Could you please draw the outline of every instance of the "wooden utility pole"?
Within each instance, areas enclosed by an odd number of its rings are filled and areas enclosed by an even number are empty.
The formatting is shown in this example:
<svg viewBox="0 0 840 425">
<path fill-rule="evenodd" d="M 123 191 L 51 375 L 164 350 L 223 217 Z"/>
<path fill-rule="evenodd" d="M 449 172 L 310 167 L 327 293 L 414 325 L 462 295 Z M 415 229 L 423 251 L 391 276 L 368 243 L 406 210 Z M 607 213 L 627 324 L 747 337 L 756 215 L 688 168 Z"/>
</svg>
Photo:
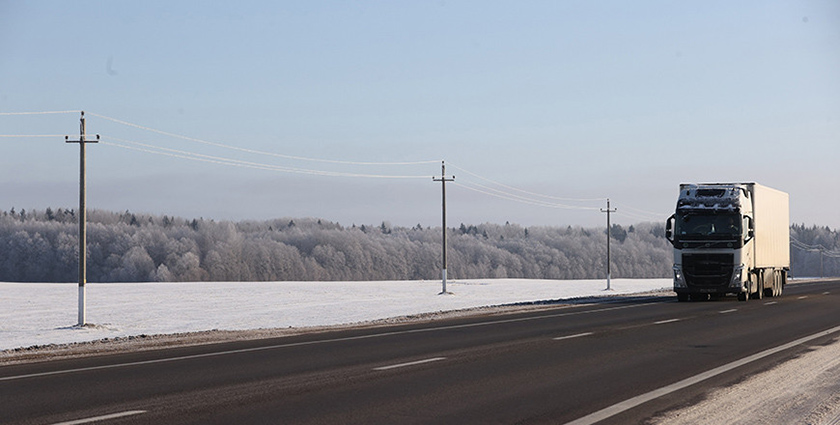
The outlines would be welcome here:
<svg viewBox="0 0 840 425">
<path fill-rule="evenodd" d="M 79 209 L 78 213 L 79 221 L 79 261 L 78 284 L 78 326 L 83 327 L 86 323 L 85 313 L 86 307 L 85 293 L 86 275 L 86 154 L 85 147 L 87 143 L 97 143 L 99 139 L 99 135 L 96 136 L 96 141 L 90 141 L 86 140 L 86 128 L 85 124 L 84 111 L 82 111 L 80 122 L 80 138 L 76 141 L 69 140 L 69 136 L 65 136 L 65 143 L 78 143 L 80 147 L 80 178 L 79 201 Z"/>
<path fill-rule="evenodd" d="M 446 200 L 445 183 L 448 181 L 455 181 L 455 175 L 448 179 L 445 175 L 445 162 L 442 160 L 441 175 L 440 179 L 432 177 L 433 181 L 442 183 L 442 252 L 442 290 L 441 295 L 448 294 L 446 286 L 447 278 L 447 248 L 446 235 L 447 231 L 446 222 Z"/>
<path fill-rule="evenodd" d="M 607 209 L 601 209 L 600 211 L 607 214 L 607 257 L 606 261 L 607 269 L 607 285 L 606 290 L 611 290 L 610 282 L 611 276 L 611 271 L 610 248 L 610 214 L 617 211 L 617 209 L 610 209 L 610 201 L 607 197 Z"/>
</svg>

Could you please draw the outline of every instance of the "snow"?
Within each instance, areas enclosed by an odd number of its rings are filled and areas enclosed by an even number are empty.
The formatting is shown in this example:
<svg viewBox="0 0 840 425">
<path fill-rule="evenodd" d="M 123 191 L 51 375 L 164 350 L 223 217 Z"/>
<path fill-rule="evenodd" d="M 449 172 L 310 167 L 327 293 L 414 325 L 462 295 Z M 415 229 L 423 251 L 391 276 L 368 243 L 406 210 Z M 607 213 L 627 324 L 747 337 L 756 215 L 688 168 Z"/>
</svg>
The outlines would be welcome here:
<svg viewBox="0 0 840 425">
<path fill-rule="evenodd" d="M 78 285 L 74 283 L 0 283 L 0 350 L 42 345 L 92 341 L 108 338 L 217 330 L 238 330 L 313 327 L 356 323 L 412 315 L 499 305 L 598 296 L 632 294 L 672 288 L 672 279 L 611 279 L 611 290 L 607 292 L 605 280 L 476 279 L 447 281 L 447 289 L 453 295 L 440 295 L 441 281 L 307 282 L 111 283 L 90 283 L 86 285 L 87 303 L 87 323 L 95 326 L 76 327 L 78 310 Z"/>
<path fill-rule="evenodd" d="M 697 425 L 736 424 L 840 424 L 840 348 L 840 340 L 826 346 L 818 347 L 792 360 L 781 364 L 769 371 L 754 376 L 741 383 L 714 391 L 701 402 L 668 413 L 650 422 L 659 425 L 693 424 Z"/>
</svg>

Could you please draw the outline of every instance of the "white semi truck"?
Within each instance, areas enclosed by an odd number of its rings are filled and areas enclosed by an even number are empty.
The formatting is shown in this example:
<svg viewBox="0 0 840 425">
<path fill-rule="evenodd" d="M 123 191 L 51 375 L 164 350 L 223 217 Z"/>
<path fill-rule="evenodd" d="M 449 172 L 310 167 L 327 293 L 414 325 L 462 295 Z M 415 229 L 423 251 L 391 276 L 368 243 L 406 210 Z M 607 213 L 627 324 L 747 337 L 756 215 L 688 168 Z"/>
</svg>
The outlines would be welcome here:
<svg viewBox="0 0 840 425">
<path fill-rule="evenodd" d="M 681 184 L 675 213 L 666 221 L 666 236 L 674 248 L 674 290 L 681 301 L 721 297 L 726 294 L 737 294 L 739 300 L 760 299 L 764 296 L 780 296 L 787 281 L 787 273 L 790 267 L 789 234 L 789 197 L 787 193 L 754 183 L 712 183 L 708 184 Z"/>
</svg>

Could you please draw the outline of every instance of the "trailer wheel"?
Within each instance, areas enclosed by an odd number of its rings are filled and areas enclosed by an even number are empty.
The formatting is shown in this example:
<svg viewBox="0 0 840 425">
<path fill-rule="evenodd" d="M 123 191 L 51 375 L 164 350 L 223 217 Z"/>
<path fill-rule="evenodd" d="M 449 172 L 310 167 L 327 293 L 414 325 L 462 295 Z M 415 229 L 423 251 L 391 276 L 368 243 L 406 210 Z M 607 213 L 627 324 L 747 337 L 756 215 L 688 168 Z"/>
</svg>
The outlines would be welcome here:
<svg viewBox="0 0 840 425">
<path fill-rule="evenodd" d="M 755 281 L 751 281 L 749 286 L 750 290 L 754 290 L 756 291 L 751 293 L 747 296 L 753 299 L 760 300 L 763 298 L 764 288 L 764 275 L 760 270 L 755 276 Z"/>
<path fill-rule="evenodd" d="M 773 270 L 773 282 L 769 288 L 764 288 L 764 296 L 768 298 L 773 297 L 779 297 L 779 273 Z"/>
</svg>

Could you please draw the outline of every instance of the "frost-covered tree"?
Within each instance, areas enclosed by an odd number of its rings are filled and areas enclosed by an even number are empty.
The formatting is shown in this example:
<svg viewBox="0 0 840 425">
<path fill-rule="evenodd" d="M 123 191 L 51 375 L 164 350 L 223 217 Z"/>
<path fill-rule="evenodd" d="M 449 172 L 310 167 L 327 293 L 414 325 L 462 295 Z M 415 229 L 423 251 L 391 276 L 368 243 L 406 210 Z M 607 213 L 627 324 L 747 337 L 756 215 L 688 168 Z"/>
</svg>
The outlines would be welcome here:
<svg viewBox="0 0 840 425">
<path fill-rule="evenodd" d="M 380 225 L 343 226 L 323 219 L 286 217 L 272 220 L 232 222 L 92 210 L 88 216 L 88 281 L 155 281 L 376 280 L 439 279 L 441 264 L 441 228 L 399 227 L 382 220 Z M 606 278 L 604 228 L 534 226 L 526 228 L 513 223 L 499 224 L 466 224 L 450 229 L 448 270 L 451 278 L 489 278 L 493 277 L 563 279 Z M 77 222 L 71 209 L 53 209 L 53 220 L 47 213 L 34 210 L 27 211 L 25 221 L 13 210 L 0 216 L 0 281 L 75 281 L 77 266 Z M 672 254 L 661 223 L 639 223 L 627 228 L 611 226 L 613 277 L 646 278 L 671 276 Z M 793 226 L 790 233 L 805 244 L 820 244 L 828 250 L 838 249 L 838 233 L 823 227 Z M 819 274 L 819 256 L 812 252 L 792 250 L 793 269 L 798 276 Z M 823 257 L 823 268 L 826 274 L 839 272 L 837 264 Z"/>
</svg>

